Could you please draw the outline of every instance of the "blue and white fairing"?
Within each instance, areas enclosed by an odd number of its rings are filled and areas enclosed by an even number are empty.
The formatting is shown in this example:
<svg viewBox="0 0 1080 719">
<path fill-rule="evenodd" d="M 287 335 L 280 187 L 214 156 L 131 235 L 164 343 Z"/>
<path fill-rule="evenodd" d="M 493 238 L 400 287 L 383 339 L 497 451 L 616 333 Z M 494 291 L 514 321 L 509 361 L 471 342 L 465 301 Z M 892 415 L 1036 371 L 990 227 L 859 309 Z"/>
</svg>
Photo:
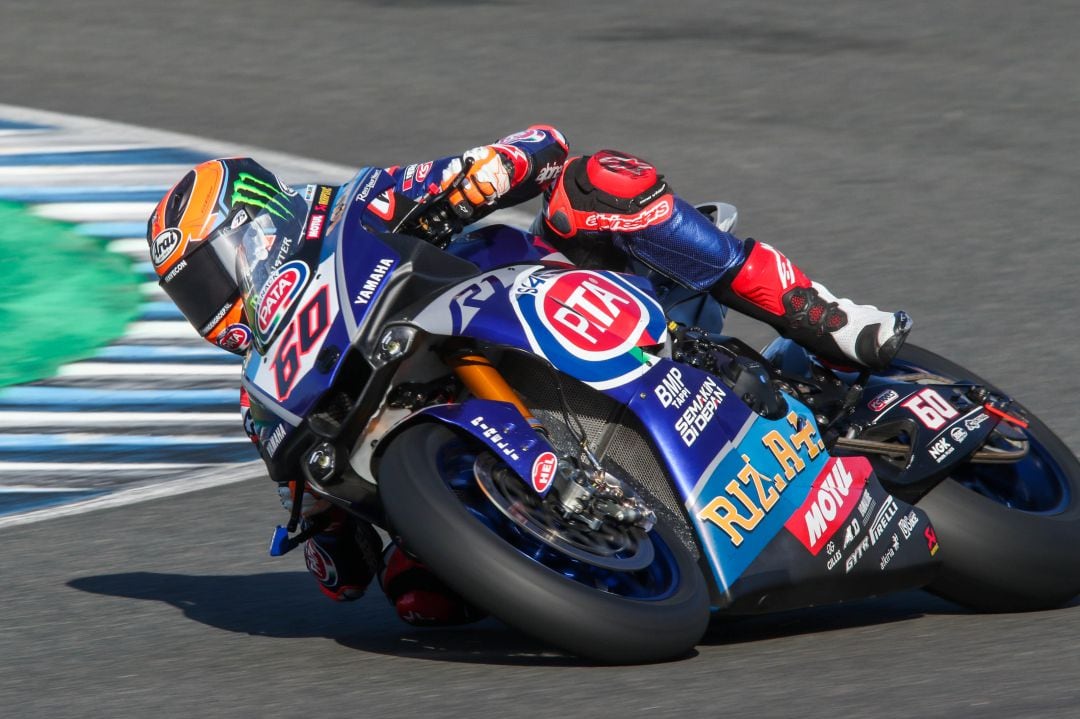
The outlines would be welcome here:
<svg viewBox="0 0 1080 719">
<path fill-rule="evenodd" d="M 346 349 L 353 343 L 365 318 L 381 294 L 400 258 L 392 249 L 364 229 L 362 221 L 378 183 L 367 183 L 386 173 L 364 169 L 351 182 L 339 188 L 312 185 L 304 191 L 311 205 L 299 248 L 257 290 L 249 302 L 276 327 L 272 341 L 261 354 L 254 349 L 245 358 L 243 383 L 251 396 L 261 445 L 271 457 L 336 379 Z"/>
<path fill-rule="evenodd" d="M 880 503 L 879 516 L 866 517 L 866 523 L 892 522 L 896 505 L 883 501 L 880 486 L 871 500 L 861 501 L 874 483 L 865 460 L 833 460 L 823 449 L 812 412 L 792 398 L 787 416 L 771 421 L 755 414 L 712 375 L 661 356 L 668 341 L 665 312 L 640 277 L 539 263 L 543 258 L 529 234 L 506 228 L 485 228 L 455 249 L 481 268 L 478 275 L 451 287 L 406 321 L 434 336 L 461 336 L 533 352 L 558 369 L 603 392 L 635 412 L 650 437 L 700 539 L 719 590 L 727 593 L 755 561 L 782 545 L 800 546 L 826 571 L 857 569 L 872 540 L 863 526 L 844 562 L 831 541 L 857 507 Z M 365 229 L 373 196 L 380 190 L 383 172 L 368 170 L 340 189 L 312 185 L 307 191 L 311 207 L 299 245 L 249 300 L 275 334 L 261 353 L 250 352 L 243 368 L 262 447 L 270 458 L 336 380 L 346 349 L 352 346 L 402 260 L 392 248 Z M 420 411 L 473 433 L 497 452 L 511 446 L 522 448 L 506 459 L 538 492 L 548 489 L 536 480 L 546 443 L 525 447 L 532 433 L 507 405 L 476 400 Z M 786 555 L 749 573 L 764 577 L 772 568 L 793 566 Z M 909 527 L 927 518 L 906 507 Z"/>
<path fill-rule="evenodd" d="M 803 574 L 838 570 L 846 573 L 871 571 L 871 562 L 859 563 L 867 547 L 837 560 L 832 540 L 860 503 L 885 503 L 866 459 L 834 459 L 824 449 L 812 411 L 791 397 L 786 415 L 773 421 L 755 413 L 715 376 L 661 356 L 666 339 L 666 319 L 657 301 L 632 278 L 609 272 L 515 264 L 484 273 L 450 289 L 416 316 L 412 322 L 433 335 L 468 336 L 496 344 L 527 348 L 562 371 L 611 396 L 635 414 L 655 444 L 707 554 L 718 588 L 725 593 L 780 535 L 813 563 Z M 864 525 L 854 534 L 856 550 L 870 540 Z M 469 417 L 454 416 L 451 423 L 467 429 Z"/>
</svg>

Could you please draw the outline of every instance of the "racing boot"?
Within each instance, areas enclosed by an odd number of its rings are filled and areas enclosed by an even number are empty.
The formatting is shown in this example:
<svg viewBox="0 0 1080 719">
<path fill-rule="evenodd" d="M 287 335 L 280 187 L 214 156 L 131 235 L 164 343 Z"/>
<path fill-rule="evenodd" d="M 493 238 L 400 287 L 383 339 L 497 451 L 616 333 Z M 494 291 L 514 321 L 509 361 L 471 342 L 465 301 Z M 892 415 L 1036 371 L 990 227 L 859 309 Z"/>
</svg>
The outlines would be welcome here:
<svg viewBox="0 0 1080 719">
<path fill-rule="evenodd" d="M 314 523 L 322 527 L 304 543 L 304 556 L 306 567 L 316 580 L 323 594 L 336 601 L 350 601 L 360 598 L 377 574 L 381 565 L 382 541 L 371 525 L 350 515 L 341 509 L 305 493 L 302 508 L 302 528 L 306 529 Z M 287 484 L 278 488 L 282 503 L 288 511 L 292 507 L 291 488 Z"/>
<path fill-rule="evenodd" d="M 450 626 L 474 622 L 486 617 L 485 613 L 469 604 L 446 585 L 422 564 L 406 555 L 398 546 L 391 544 L 385 552 L 383 570 L 379 576 L 380 585 L 402 621 L 414 626 Z"/>
<path fill-rule="evenodd" d="M 904 311 L 892 313 L 882 311 L 873 306 L 856 304 L 850 300 L 836 297 L 820 283 L 813 282 L 783 254 L 768 244 L 747 239 L 745 243 L 745 261 L 712 288 L 712 294 L 721 302 L 753 318 L 769 323 L 783 336 L 796 342 L 828 363 L 842 367 L 863 367 L 878 371 L 889 367 L 914 324 Z"/>
</svg>

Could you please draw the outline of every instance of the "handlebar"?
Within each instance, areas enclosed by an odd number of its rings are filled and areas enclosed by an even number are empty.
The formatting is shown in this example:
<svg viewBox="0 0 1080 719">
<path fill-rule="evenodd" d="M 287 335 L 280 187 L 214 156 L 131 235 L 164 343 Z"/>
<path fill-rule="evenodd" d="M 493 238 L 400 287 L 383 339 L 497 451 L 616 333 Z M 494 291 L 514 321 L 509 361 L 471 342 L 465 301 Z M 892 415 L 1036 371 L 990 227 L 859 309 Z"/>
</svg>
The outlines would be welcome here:
<svg viewBox="0 0 1080 719">
<path fill-rule="evenodd" d="M 451 184 L 439 192 L 423 198 L 413 206 L 392 230 L 419 237 L 443 249 L 447 246 L 455 234 L 459 233 L 474 213 L 473 208 L 465 198 L 462 187 L 467 177 L 467 172 L 473 163 L 473 158 L 464 158 L 461 170 Z M 456 193 L 460 199 L 456 202 L 451 199 Z"/>
</svg>

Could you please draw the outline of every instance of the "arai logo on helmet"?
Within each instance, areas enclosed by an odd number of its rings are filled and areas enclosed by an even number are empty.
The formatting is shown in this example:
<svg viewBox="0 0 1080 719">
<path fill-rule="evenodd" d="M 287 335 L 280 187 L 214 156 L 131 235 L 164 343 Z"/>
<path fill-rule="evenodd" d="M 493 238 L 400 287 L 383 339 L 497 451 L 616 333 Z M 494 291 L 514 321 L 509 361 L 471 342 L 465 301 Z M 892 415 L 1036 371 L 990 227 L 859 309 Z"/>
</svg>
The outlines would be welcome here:
<svg viewBox="0 0 1080 719">
<path fill-rule="evenodd" d="M 181 248 L 183 236 L 181 231 L 177 228 L 168 228 L 157 235 L 150 243 L 150 254 L 152 262 L 155 267 L 160 267 Z"/>
<path fill-rule="evenodd" d="M 292 261 L 283 265 L 267 280 L 259 294 L 259 302 L 256 314 L 258 332 L 263 339 L 271 336 L 306 285 L 311 271 L 302 261 Z"/>
<path fill-rule="evenodd" d="M 622 355 L 638 345 L 649 319 L 649 313 L 642 301 L 629 291 L 612 280 L 598 273 L 583 270 L 562 273 L 555 279 L 544 284 L 536 294 L 537 313 L 541 321 L 562 346 L 579 358 L 597 361 Z"/>
<path fill-rule="evenodd" d="M 557 458 L 555 454 L 549 450 L 539 455 L 533 463 L 531 471 L 531 481 L 534 488 L 539 492 L 545 491 L 549 486 L 555 474 L 557 467 Z"/>
<path fill-rule="evenodd" d="M 217 341 L 218 346 L 232 352 L 244 352 L 249 348 L 252 341 L 252 335 L 250 329 L 244 324 L 237 323 L 228 326 L 220 335 Z"/>
</svg>

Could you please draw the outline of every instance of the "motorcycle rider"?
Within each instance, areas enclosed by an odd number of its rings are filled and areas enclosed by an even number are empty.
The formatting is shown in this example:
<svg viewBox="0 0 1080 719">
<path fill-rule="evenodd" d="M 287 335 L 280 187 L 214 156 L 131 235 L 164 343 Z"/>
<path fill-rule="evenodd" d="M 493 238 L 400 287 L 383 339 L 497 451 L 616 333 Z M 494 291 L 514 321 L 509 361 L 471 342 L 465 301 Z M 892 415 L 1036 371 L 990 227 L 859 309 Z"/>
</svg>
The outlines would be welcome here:
<svg viewBox="0 0 1080 719">
<path fill-rule="evenodd" d="M 392 231 L 415 203 L 445 188 L 465 171 L 461 187 L 449 198 L 457 211 L 473 220 L 543 194 L 543 205 L 533 228 L 538 246 L 562 253 L 578 265 L 641 273 L 652 281 L 666 311 L 695 307 L 698 317 L 717 301 L 767 323 L 830 363 L 881 370 L 890 363 L 912 327 L 904 312 L 890 313 L 834 296 L 822 284 L 813 282 L 784 255 L 767 244 L 725 233 L 674 192 L 652 165 L 628 153 L 610 150 L 572 157 L 562 133 L 548 125 L 535 125 L 492 144 L 471 149 L 461 155 L 402 167 L 366 168 L 334 192 L 338 201 L 332 213 L 311 185 L 303 196 L 250 158 L 219 159 L 199 164 L 166 193 L 148 220 L 147 241 L 161 285 L 204 339 L 241 355 L 252 347 L 252 331 L 244 309 L 236 260 L 238 230 L 262 216 L 278 224 L 265 254 L 277 252 L 277 265 L 302 242 L 300 234 L 311 231 L 317 215 L 332 225 L 349 206 L 363 206 L 362 223 L 373 232 Z M 469 621 L 481 616 L 420 564 L 391 543 L 383 558 L 382 543 L 372 526 L 306 494 L 303 517 L 326 525 L 305 543 L 305 562 L 325 594 L 338 601 L 359 598 L 375 575 L 402 619 L 413 624 L 448 624 Z M 271 454 L 247 410 L 248 400 L 242 389 L 245 427 L 273 471 Z M 278 487 L 286 508 L 291 508 L 291 489 L 285 483 Z"/>
</svg>

